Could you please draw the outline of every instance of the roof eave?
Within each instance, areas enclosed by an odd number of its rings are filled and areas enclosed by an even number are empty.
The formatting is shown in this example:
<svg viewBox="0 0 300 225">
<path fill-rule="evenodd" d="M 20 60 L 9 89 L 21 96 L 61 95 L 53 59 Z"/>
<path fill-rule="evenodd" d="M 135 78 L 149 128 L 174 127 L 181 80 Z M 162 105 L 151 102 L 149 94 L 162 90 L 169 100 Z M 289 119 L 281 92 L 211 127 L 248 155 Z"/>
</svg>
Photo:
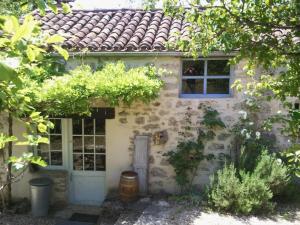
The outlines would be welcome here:
<svg viewBox="0 0 300 225">
<path fill-rule="evenodd" d="M 113 52 L 82 52 L 78 51 L 80 52 L 69 52 L 69 56 L 71 57 L 75 57 L 80 56 L 78 57 L 87 56 L 136 56 L 156 56 L 163 57 L 161 56 L 178 57 L 190 57 L 187 52 L 171 51 L 152 51 L 154 52 L 148 51 L 128 52 L 117 51 Z M 207 57 L 225 57 L 223 56 L 231 57 L 236 55 L 237 51 L 232 52 L 230 53 L 226 53 L 219 51 L 215 51 L 208 55 L 210 56 Z M 58 54 L 53 52 L 53 56 L 58 56 Z M 200 53 L 199 57 L 204 57 Z"/>
</svg>

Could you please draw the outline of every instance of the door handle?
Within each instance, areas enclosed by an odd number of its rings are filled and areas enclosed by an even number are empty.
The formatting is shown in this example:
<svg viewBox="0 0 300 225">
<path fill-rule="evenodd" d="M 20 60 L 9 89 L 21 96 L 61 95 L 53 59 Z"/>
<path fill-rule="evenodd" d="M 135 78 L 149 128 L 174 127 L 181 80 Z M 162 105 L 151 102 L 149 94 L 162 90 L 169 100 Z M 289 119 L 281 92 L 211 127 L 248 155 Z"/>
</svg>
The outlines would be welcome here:
<svg viewBox="0 0 300 225">
<path fill-rule="evenodd" d="M 70 174 L 70 182 L 72 182 L 73 178 L 73 174 L 71 172 Z"/>
</svg>

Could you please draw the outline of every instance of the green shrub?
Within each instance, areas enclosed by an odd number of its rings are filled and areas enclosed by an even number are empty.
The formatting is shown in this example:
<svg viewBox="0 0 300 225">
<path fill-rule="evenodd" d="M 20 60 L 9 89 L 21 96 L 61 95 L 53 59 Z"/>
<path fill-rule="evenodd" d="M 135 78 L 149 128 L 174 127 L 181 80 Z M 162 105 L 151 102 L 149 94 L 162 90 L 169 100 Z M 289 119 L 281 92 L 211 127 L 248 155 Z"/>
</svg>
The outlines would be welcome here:
<svg viewBox="0 0 300 225">
<path fill-rule="evenodd" d="M 243 169 L 237 170 L 233 164 L 226 166 L 221 170 L 218 171 L 216 176 L 212 177 L 210 185 L 208 189 L 208 201 L 209 205 L 218 210 L 247 215 L 261 213 L 270 212 L 274 207 L 274 203 L 271 201 L 274 195 L 280 194 L 289 183 L 288 168 L 276 158 L 274 154 L 268 154 L 265 149 L 258 158 L 256 165 L 253 172 L 247 172 Z"/>
<path fill-rule="evenodd" d="M 239 175 L 233 164 L 225 167 L 217 172 L 217 176 L 212 179 L 209 189 L 208 196 L 208 204 L 219 211 L 223 211 L 247 215 L 251 213 L 256 213 L 260 212 L 263 207 L 264 211 L 268 211 L 272 209 L 274 205 L 269 201 L 272 197 L 272 193 L 269 189 L 267 185 L 260 179 L 255 176 L 248 173 L 242 172 Z"/>
<path fill-rule="evenodd" d="M 253 173 L 254 174 L 259 178 L 263 180 L 269 187 L 273 194 L 273 195 L 277 195 L 281 193 L 287 185 L 288 184 L 290 180 L 288 168 L 281 162 L 281 160 L 276 157 L 275 154 L 268 154 L 266 150 L 264 150 L 260 156 L 259 156 L 257 165 L 256 166 Z"/>
</svg>

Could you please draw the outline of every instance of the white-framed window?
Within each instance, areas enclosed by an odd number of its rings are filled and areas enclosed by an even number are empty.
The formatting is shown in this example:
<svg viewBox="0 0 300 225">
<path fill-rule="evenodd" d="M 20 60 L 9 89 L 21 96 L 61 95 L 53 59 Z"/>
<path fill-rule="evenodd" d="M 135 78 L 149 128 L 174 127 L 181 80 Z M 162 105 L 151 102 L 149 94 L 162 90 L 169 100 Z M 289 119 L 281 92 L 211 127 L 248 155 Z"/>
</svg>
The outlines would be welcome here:
<svg viewBox="0 0 300 225">
<path fill-rule="evenodd" d="M 199 59 L 195 60 L 191 59 L 182 59 L 182 72 L 180 92 L 180 97 L 194 98 L 201 97 L 227 97 L 231 96 L 231 88 L 230 90 L 231 82 L 231 68 L 228 62 L 228 59 L 220 58 L 215 59 Z"/>
<path fill-rule="evenodd" d="M 105 136 L 105 120 L 101 119 L 89 118 L 82 119 L 72 119 L 72 134 L 73 150 L 72 154 L 73 162 L 73 170 L 80 171 L 106 171 L 106 159 Z"/>
<path fill-rule="evenodd" d="M 63 148 L 64 150 L 63 143 L 63 126 L 62 119 L 57 118 L 50 119 L 50 121 L 54 124 L 54 128 L 53 129 L 49 129 L 47 137 L 49 141 L 49 144 L 39 144 L 37 148 L 37 154 L 41 156 L 43 160 L 47 161 L 48 167 L 49 168 L 63 168 L 64 166 L 64 155 Z"/>
</svg>

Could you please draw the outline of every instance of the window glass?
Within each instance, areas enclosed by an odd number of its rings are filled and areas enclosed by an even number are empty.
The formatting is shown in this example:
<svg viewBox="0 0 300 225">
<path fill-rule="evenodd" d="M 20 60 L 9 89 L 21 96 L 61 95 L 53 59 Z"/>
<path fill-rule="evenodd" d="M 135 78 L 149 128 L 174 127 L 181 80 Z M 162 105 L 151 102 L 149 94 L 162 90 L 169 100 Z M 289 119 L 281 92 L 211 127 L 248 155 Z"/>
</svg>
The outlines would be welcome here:
<svg viewBox="0 0 300 225">
<path fill-rule="evenodd" d="M 84 134 L 94 134 L 94 119 L 90 118 L 86 119 L 84 119 Z"/>
<path fill-rule="evenodd" d="M 79 171 L 105 171 L 105 119 L 100 119 L 88 118 L 86 119 L 78 120 L 74 120 L 73 129 L 73 169 Z M 83 124 L 84 129 L 81 128 Z"/>
<path fill-rule="evenodd" d="M 73 134 L 83 135 L 82 134 L 82 119 L 74 119 L 72 120 L 73 128 Z"/>
<path fill-rule="evenodd" d="M 61 120 L 59 119 L 50 119 L 50 121 L 54 124 L 54 128 L 50 130 L 50 133 L 55 134 L 61 134 Z"/>
<path fill-rule="evenodd" d="M 185 94 L 203 94 L 203 79 L 183 79 L 182 82 L 182 93 Z"/>
<path fill-rule="evenodd" d="M 96 170 L 99 171 L 105 171 L 106 166 L 105 159 L 105 155 L 96 155 Z"/>
<path fill-rule="evenodd" d="M 96 135 L 104 135 L 105 133 L 105 119 L 96 119 L 96 127 L 95 132 L 96 130 Z"/>
<path fill-rule="evenodd" d="M 57 166 L 61 166 L 63 164 L 62 159 L 62 152 L 54 151 L 52 152 L 51 153 L 51 165 Z"/>
<path fill-rule="evenodd" d="M 207 79 L 207 94 L 229 94 L 229 79 Z"/>
<path fill-rule="evenodd" d="M 46 136 L 49 140 L 49 144 L 39 144 L 37 148 L 38 153 L 42 158 L 45 162 L 46 161 L 49 166 L 62 166 L 63 164 L 62 139 L 62 128 L 61 119 L 50 119 L 50 121 L 54 124 L 54 128 L 50 130 L 48 135 Z"/>
<path fill-rule="evenodd" d="M 189 60 L 184 60 L 183 63 L 183 76 L 203 76 L 204 74 L 204 61 L 196 60 L 195 61 Z"/>
<path fill-rule="evenodd" d="M 83 146 L 82 140 L 82 136 L 73 136 L 73 152 L 82 153 L 82 144 Z"/>
<path fill-rule="evenodd" d="M 207 65 L 207 74 L 208 76 L 225 75 L 229 76 L 230 74 L 230 65 L 228 64 L 228 60 L 208 60 Z"/>
<path fill-rule="evenodd" d="M 87 170 L 94 170 L 94 164 L 95 160 L 94 162 L 94 156 L 96 155 L 92 154 L 85 154 L 84 157 L 84 169 Z"/>
<path fill-rule="evenodd" d="M 94 146 L 95 148 L 94 141 L 94 136 L 85 136 L 84 139 L 84 152 L 87 153 L 94 153 Z"/>
<path fill-rule="evenodd" d="M 73 154 L 73 169 L 76 170 L 83 170 L 83 155 L 81 154 Z"/>
<path fill-rule="evenodd" d="M 51 135 L 51 132 L 50 134 L 50 140 L 49 138 L 50 146 L 50 150 L 60 150 L 61 152 L 62 148 L 62 136 L 60 135 Z"/>
<path fill-rule="evenodd" d="M 105 151 L 105 136 L 96 136 L 95 139 L 95 149 L 96 153 L 104 153 Z"/>
</svg>

